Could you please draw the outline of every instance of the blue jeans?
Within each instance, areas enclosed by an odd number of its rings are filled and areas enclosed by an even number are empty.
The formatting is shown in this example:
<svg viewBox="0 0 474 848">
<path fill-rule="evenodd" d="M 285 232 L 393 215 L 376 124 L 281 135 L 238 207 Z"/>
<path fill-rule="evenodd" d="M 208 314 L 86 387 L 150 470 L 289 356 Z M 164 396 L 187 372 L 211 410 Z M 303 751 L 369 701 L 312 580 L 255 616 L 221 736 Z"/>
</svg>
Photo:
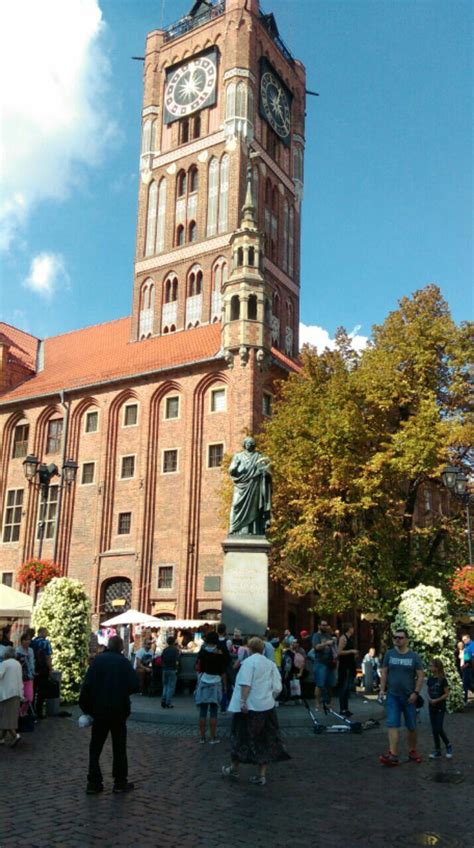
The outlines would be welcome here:
<svg viewBox="0 0 474 848">
<path fill-rule="evenodd" d="M 168 705 L 170 704 L 175 692 L 176 685 L 177 679 L 177 671 L 173 670 L 163 670 L 163 679 L 162 702 Z"/>
<path fill-rule="evenodd" d="M 407 696 L 400 696 L 392 694 L 388 691 L 386 704 L 387 712 L 387 719 L 386 723 L 388 728 L 399 728 L 401 725 L 401 716 L 403 715 L 406 729 L 412 731 L 416 729 L 416 708 L 415 704 L 409 703 Z"/>
</svg>

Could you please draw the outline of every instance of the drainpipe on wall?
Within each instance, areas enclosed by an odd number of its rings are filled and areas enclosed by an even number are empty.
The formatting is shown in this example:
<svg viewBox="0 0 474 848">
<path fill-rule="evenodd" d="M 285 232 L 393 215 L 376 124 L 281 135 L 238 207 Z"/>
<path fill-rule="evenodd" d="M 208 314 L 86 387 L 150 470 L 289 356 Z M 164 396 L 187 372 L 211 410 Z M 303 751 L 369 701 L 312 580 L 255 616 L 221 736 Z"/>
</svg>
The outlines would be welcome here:
<svg viewBox="0 0 474 848">
<path fill-rule="evenodd" d="M 59 394 L 61 404 L 64 410 L 64 422 L 62 444 L 62 448 L 61 469 L 63 469 L 66 459 L 66 452 L 68 436 L 70 405 L 70 401 L 66 402 L 64 398 L 65 393 L 62 389 Z M 63 487 L 61 479 L 61 484 L 59 488 L 58 497 L 58 501 L 56 521 L 56 528 L 53 555 L 53 562 L 56 562 L 57 553 L 59 542 L 59 538 L 60 520 L 62 504 Z"/>
</svg>

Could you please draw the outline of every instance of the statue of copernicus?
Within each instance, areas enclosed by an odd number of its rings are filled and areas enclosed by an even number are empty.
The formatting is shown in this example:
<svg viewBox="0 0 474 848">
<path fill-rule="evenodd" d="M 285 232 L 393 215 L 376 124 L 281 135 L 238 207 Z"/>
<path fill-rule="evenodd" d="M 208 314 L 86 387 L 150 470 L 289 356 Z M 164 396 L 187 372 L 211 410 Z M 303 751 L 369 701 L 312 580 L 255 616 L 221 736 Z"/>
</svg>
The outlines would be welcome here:
<svg viewBox="0 0 474 848">
<path fill-rule="evenodd" d="M 255 449 L 257 445 L 252 437 L 247 437 L 243 443 L 243 450 L 234 455 L 228 470 L 234 482 L 234 490 L 230 518 L 229 535 L 245 535 L 264 536 L 270 521 L 271 505 L 271 481 L 270 460 Z"/>
</svg>

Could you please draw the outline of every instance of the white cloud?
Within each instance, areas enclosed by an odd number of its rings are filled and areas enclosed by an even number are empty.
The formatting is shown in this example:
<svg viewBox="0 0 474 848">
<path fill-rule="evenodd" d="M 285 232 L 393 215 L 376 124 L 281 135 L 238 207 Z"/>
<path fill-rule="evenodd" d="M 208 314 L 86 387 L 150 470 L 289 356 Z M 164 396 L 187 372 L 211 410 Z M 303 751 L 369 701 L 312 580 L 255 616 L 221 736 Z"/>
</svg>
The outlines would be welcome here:
<svg viewBox="0 0 474 848">
<path fill-rule="evenodd" d="M 335 339 L 331 338 L 327 330 L 317 325 L 306 325 L 300 322 L 299 333 L 300 348 L 305 344 L 309 344 L 313 346 L 317 349 L 318 353 L 322 353 L 325 348 L 335 349 Z M 355 350 L 359 351 L 366 347 L 368 341 L 368 337 L 358 334 L 362 326 L 358 325 L 348 334 L 352 341 L 352 345 Z"/>
<path fill-rule="evenodd" d="M 61 289 L 69 288 L 69 277 L 65 269 L 63 257 L 59 254 L 49 253 L 43 252 L 34 257 L 31 263 L 28 277 L 24 280 L 23 285 L 27 288 L 45 298 L 49 299 Z"/>
<path fill-rule="evenodd" d="M 4 81 L 0 94 L 0 110 L 2 117 L 0 156 L 2 162 L 0 220 L 0 248 L 6 249 L 21 231 L 33 206 L 46 199 L 63 199 L 80 180 L 80 166 L 97 165 L 114 131 L 106 103 L 109 65 L 101 43 L 104 25 L 97 0 L 22 0 L 0 3 L 0 78 Z"/>
</svg>

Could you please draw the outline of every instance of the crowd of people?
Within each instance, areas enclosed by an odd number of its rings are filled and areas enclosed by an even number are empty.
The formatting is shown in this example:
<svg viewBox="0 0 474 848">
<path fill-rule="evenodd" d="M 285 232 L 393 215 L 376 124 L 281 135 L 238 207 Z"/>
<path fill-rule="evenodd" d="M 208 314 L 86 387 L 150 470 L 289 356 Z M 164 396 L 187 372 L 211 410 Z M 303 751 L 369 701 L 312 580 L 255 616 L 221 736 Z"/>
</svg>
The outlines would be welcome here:
<svg viewBox="0 0 474 848">
<path fill-rule="evenodd" d="M 126 750 L 126 722 L 130 712 L 130 694 L 152 692 L 159 672 L 162 709 L 172 709 L 179 669 L 184 656 L 191 654 L 196 680 L 194 697 L 198 712 L 198 737 L 200 744 L 219 744 L 217 728 L 219 713 L 231 713 L 231 764 L 221 767 L 224 778 L 238 779 L 241 764 L 250 763 L 258 766 L 252 782 L 264 786 L 268 764 L 289 757 L 280 737 L 276 707 L 290 705 L 314 695 L 314 710 L 330 709 L 333 690 L 337 687 L 340 714 L 350 720 L 350 698 L 358 671 L 363 674 L 364 691 L 377 691 L 386 704 L 389 751 L 380 757 L 382 765 L 399 765 L 399 733 L 403 717 L 408 739 L 408 760 L 421 762 L 416 745 L 416 719 L 425 678 L 422 660 L 410 647 L 408 633 L 400 627 L 393 635 L 394 645 L 379 656 L 372 646 L 360 661 L 352 622 L 345 622 L 338 631 L 323 617 L 314 633 L 302 630 L 297 638 L 287 630 L 282 634 L 269 630 L 261 637 L 246 638 L 237 628 L 229 635 L 223 622 L 215 628 L 205 623 L 199 632 L 169 630 L 156 633 L 145 629 L 129 643 L 128 651 L 119 635 L 107 633 L 107 645 L 96 641 L 80 696 L 80 706 L 92 725 L 87 790 L 91 795 L 103 790 L 99 758 L 107 736 L 112 733 L 114 792 L 130 791 Z M 8 626 L 0 630 L 0 745 L 16 746 L 20 740 L 19 723 L 30 715 L 36 720 L 43 718 L 45 700 L 52 696 L 52 650 L 45 627 L 37 632 L 27 627 L 14 648 Z M 449 687 L 440 658 L 432 657 L 426 682 L 434 747 L 430 758 L 442 757 L 441 743 L 449 759 L 454 751 L 444 728 Z M 456 646 L 456 659 L 466 703 L 474 684 L 474 642 L 466 632 Z"/>
<path fill-rule="evenodd" d="M 11 639 L 11 626 L 7 625 L 0 631 L 0 744 L 4 745 L 8 740 L 12 748 L 22 739 L 18 729 L 22 727 L 22 722 L 33 722 L 44 718 L 44 706 L 47 698 L 59 694 L 57 684 L 51 677 L 52 667 L 52 651 L 46 628 L 39 628 L 36 636 L 34 628 L 27 628 L 20 636 L 18 644 L 15 648 Z"/>
</svg>

